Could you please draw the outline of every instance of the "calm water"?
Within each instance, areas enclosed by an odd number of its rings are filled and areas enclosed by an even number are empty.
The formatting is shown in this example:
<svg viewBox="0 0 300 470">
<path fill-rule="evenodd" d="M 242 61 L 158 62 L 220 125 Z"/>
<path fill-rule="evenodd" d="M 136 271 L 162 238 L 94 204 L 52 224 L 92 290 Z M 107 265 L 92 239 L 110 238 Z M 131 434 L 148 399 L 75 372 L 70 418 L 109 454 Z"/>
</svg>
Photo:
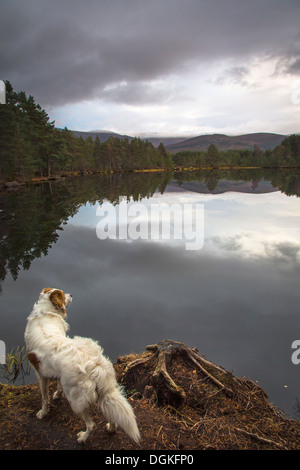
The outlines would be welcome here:
<svg viewBox="0 0 300 470">
<path fill-rule="evenodd" d="M 243 171 L 233 173 L 135 174 L 100 177 L 81 177 L 0 194 L 1 214 L 1 275 L 0 339 L 5 341 L 7 350 L 24 344 L 23 335 L 27 317 L 41 289 L 52 285 L 73 293 L 73 302 L 67 313 L 71 335 L 90 336 L 98 340 L 112 361 L 124 353 L 144 351 L 145 346 L 166 338 L 177 340 L 196 347 L 210 360 L 239 376 L 246 376 L 258 382 L 268 394 L 271 401 L 295 418 L 297 401 L 300 397 L 300 367 L 291 362 L 291 343 L 300 337 L 300 201 L 300 175 L 296 173 Z M 128 196 L 128 208 L 141 201 L 149 210 L 154 204 L 204 204 L 204 245 L 200 251 L 185 250 L 185 240 L 141 240 L 99 239 L 96 234 L 98 204 L 108 201 L 118 210 L 119 196 Z M 27 382 L 36 381 L 33 375 L 26 378 Z"/>
</svg>

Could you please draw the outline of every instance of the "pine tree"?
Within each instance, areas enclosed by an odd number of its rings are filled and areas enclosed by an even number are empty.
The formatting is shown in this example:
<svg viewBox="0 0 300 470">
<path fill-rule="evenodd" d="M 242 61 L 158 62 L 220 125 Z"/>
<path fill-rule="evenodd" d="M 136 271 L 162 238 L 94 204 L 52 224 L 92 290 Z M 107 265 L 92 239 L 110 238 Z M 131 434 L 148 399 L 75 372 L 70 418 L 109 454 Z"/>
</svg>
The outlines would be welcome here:
<svg viewBox="0 0 300 470">
<path fill-rule="evenodd" d="M 209 145 L 209 146 L 207 150 L 208 164 L 212 166 L 215 166 L 219 158 L 219 152 L 217 147 L 213 144 Z"/>
<path fill-rule="evenodd" d="M 102 164 L 102 152 L 100 140 L 97 134 L 96 139 L 94 145 L 93 153 L 93 157 L 94 165 L 95 169 L 98 170 L 101 168 Z"/>
</svg>

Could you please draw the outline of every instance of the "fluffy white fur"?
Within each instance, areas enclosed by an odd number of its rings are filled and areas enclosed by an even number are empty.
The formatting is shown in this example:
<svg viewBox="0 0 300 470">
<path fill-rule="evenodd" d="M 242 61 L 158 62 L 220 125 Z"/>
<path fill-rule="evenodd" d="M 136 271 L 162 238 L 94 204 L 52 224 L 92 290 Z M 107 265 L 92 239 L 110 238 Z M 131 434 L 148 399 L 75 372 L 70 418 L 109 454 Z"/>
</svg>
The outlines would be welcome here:
<svg viewBox="0 0 300 470">
<path fill-rule="evenodd" d="M 42 408 L 37 414 L 37 418 L 42 418 L 47 414 L 49 406 L 48 379 L 58 379 L 58 387 L 53 398 L 57 398 L 63 391 L 73 411 L 83 419 L 86 425 L 86 430 L 78 433 L 78 442 L 85 442 L 96 425 L 91 417 L 91 407 L 96 403 L 109 423 L 105 426 L 109 432 L 113 432 L 118 424 L 136 443 L 141 439 L 133 410 L 124 395 L 116 380 L 114 368 L 110 360 L 103 355 L 103 350 L 96 342 L 89 338 L 77 337 L 72 338 L 67 336 L 68 325 L 65 320 L 65 308 L 72 302 L 72 296 L 58 289 L 47 288 L 42 291 L 28 318 L 25 333 L 25 340 L 28 357 L 35 369 L 40 385 L 42 397 Z M 61 304 L 57 303 L 57 299 L 62 299 Z"/>
</svg>

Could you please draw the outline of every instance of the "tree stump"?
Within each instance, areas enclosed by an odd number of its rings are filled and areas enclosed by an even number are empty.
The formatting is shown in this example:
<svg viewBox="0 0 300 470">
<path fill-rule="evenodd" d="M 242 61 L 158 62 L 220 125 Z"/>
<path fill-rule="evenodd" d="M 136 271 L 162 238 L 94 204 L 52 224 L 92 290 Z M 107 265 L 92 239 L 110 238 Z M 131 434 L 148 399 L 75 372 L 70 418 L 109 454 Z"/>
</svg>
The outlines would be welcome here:
<svg viewBox="0 0 300 470">
<path fill-rule="evenodd" d="M 158 404 L 168 404 L 178 406 L 184 404 L 186 397 L 186 393 L 183 387 L 175 381 L 170 370 L 175 368 L 179 360 L 184 361 L 185 365 L 191 369 L 200 371 L 201 375 L 211 382 L 214 387 L 231 397 L 233 393 L 231 389 L 227 384 L 238 380 L 224 369 L 217 366 L 200 355 L 195 347 L 192 349 L 183 343 L 165 339 L 153 345 L 146 346 L 146 354 L 142 355 L 138 358 L 128 363 L 121 375 L 120 379 L 123 384 L 126 384 L 127 388 L 135 389 L 148 398 L 153 394 L 157 399 Z"/>
</svg>

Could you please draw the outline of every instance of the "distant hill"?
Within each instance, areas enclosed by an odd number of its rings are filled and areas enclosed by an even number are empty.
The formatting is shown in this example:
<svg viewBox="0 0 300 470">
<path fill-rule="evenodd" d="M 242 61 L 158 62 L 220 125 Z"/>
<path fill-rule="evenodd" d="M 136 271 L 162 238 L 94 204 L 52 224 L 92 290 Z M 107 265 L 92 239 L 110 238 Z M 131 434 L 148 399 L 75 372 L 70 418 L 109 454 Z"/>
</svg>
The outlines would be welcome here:
<svg viewBox="0 0 300 470">
<path fill-rule="evenodd" d="M 221 134 L 203 135 L 191 138 L 175 143 L 166 146 L 167 152 L 174 153 L 181 151 L 206 151 L 209 145 L 213 144 L 217 146 L 219 150 L 233 150 L 231 149 L 240 150 L 253 149 L 255 145 L 256 145 L 263 150 L 272 149 L 279 145 L 286 136 L 285 135 L 269 133 L 251 133 L 253 134 L 248 134 L 236 136 L 229 136 Z"/>
<path fill-rule="evenodd" d="M 91 136 L 95 141 L 96 139 L 97 135 L 101 143 L 105 142 L 110 137 L 115 137 L 122 140 L 126 138 L 130 139 L 131 141 L 132 137 L 125 135 L 121 135 L 117 133 L 110 131 L 103 130 L 81 131 L 76 131 L 72 130 L 73 135 L 78 138 L 81 137 L 85 140 L 87 138 Z"/>
<path fill-rule="evenodd" d="M 206 151 L 210 144 L 215 144 L 219 150 L 229 150 L 233 149 L 240 150 L 252 149 L 256 145 L 263 150 L 272 149 L 279 145 L 286 136 L 285 135 L 270 133 L 254 133 L 235 136 L 229 136 L 222 134 L 210 134 L 187 138 L 183 136 L 179 136 L 139 135 L 142 140 L 151 142 L 155 148 L 162 142 L 168 152 L 173 153 L 184 151 Z M 126 137 L 130 142 L 134 137 L 132 136 L 119 134 L 108 130 L 77 131 L 71 130 L 75 137 L 81 137 L 85 139 L 90 136 L 95 140 L 98 135 L 101 143 L 105 142 L 109 137 L 114 137 L 124 140 Z"/>
<path fill-rule="evenodd" d="M 154 147 L 158 147 L 161 142 L 165 147 L 173 145 L 184 141 L 188 139 L 188 137 L 186 136 L 176 136 L 150 135 L 144 134 L 146 135 L 141 135 L 139 136 L 142 140 L 147 141 L 152 143 Z"/>
<path fill-rule="evenodd" d="M 127 138 L 130 142 L 134 138 L 133 136 L 123 135 L 107 130 L 102 130 L 80 131 L 76 131 L 72 130 L 73 135 L 76 137 L 82 137 L 84 140 L 90 136 L 95 140 L 97 135 L 101 143 L 105 142 L 110 137 L 115 137 L 123 140 L 123 139 Z M 151 142 L 154 147 L 158 147 L 161 142 L 165 146 L 175 144 L 184 140 L 187 140 L 185 136 L 172 137 L 164 136 L 152 136 L 143 135 L 139 136 L 141 140 Z"/>
</svg>

